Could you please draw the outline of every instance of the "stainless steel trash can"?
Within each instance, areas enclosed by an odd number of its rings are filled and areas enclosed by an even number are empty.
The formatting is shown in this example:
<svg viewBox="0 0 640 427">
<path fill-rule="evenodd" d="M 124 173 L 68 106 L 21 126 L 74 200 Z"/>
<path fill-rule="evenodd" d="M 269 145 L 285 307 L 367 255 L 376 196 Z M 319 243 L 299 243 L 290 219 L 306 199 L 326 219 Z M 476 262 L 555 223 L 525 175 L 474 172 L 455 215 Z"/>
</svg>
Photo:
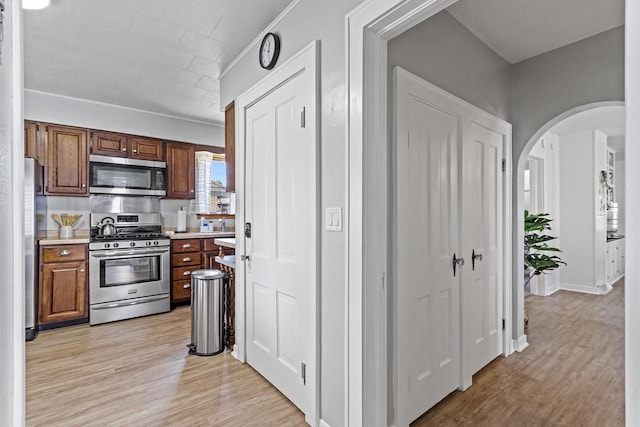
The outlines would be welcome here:
<svg viewBox="0 0 640 427">
<path fill-rule="evenodd" d="M 191 274 L 191 301 L 192 319 L 191 344 L 187 346 L 190 354 L 202 356 L 209 356 L 221 353 L 224 348 L 223 340 L 224 326 L 224 297 L 223 280 L 226 274 L 219 270 L 197 270 Z"/>
</svg>

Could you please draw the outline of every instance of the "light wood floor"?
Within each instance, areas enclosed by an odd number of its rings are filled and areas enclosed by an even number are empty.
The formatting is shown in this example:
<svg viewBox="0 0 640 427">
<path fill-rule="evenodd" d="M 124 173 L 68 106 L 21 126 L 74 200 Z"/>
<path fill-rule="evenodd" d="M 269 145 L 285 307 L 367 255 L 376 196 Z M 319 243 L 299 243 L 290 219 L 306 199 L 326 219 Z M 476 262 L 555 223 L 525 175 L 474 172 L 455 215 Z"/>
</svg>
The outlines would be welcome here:
<svg viewBox="0 0 640 427">
<path fill-rule="evenodd" d="M 33 342 L 27 343 L 27 426 L 223 426 L 234 425 L 293 426 L 304 425 L 304 415 L 288 400 L 251 368 L 236 361 L 228 352 L 214 357 L 188 356 L 186 346 L 190 341 L 190 307 L 180 307 L 170 313 L 91 327 L 84 325 L 42 332 Z"/>
<path fill-rule="evenodd" d="M 499 357 L 473 377 L 473 385 L 465 392 L 454 392 L 416 421 L 414 426 L 556 426 L 605 427 L 624 426 L 624 280 L 620 280 L 608 295 L 598 296 L 560 291 L 549 297 L 528 296 L 524 302 L 530 319 L 527 333 L 529 344 L 528 348 L 507 358 Z"/>
<path fill-rule="evenodd" d="M 187 356 L 186 345 L 189 341 L 190 320 L 188 307 L 183 307 L 166 314 L 93 327 L 80 326 L 44 332 L 33 342 L 27 344 L 27 426 L 34 426 L 247 426 L 254 425 L 271 426 L 304 425 L 303 415 L 284 397 L 251 368 L 236 361 L 228 354 L 212 357 Z M 416 421 L 416 426 L 624 426 L 624 282 L 620 281 L 607 296 L 594 296 L 560 291 L 549 298 L 529 296 L 525 301 L 530 319 L 527 333 L 530 345 L 524 352 L 497 359 L 475 376 L 473 386 L 464 393 L 455 392 Z"/>
</svg>

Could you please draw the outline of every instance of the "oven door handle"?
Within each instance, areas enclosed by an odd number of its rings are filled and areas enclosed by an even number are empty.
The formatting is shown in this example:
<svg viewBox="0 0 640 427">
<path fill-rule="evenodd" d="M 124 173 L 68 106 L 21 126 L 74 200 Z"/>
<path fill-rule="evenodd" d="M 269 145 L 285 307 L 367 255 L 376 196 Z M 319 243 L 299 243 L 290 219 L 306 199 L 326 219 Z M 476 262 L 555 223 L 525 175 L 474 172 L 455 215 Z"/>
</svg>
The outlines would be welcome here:
<svg viewBox="0 0 640 427">
<path fill-rule="evenodd" d="M 142 249 L 126 251 L 96 251 L 90 252 L 90 256 L 96 258 L 117 257 L 135 255 L 145 255 L 163 254 L 168 252 L 169 248 L 168 247 L 164 249 L 151 249 L 153 250 Z"/>
<path fill-rule="evenodd" d="M 100 310 L 121 307 L 137 305 L 147 303 L 163 300 L 169 297 L 166 295 L 162 295 L 160 296 L 140 298 L 133 301 L 125 301 L 112 303 L 100 304 L 91 305 L 91 309 L 96 310 Z"/>
</svg>

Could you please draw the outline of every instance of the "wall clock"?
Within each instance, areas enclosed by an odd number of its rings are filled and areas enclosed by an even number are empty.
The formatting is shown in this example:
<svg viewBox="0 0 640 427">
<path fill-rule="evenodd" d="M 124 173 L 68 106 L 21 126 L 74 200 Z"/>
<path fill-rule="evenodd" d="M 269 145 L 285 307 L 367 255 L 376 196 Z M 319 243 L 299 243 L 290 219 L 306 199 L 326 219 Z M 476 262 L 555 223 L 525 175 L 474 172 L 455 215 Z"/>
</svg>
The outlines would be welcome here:
<svg viewBox="0 0 640 427">
<path fill-rule="evenodd" d="M 261 44 L 259 51 L 259 62 L 261 67 L 265 69 L 270 70 L 274 67 L 278 59 L 280 51 L 280 39 L 278 35 L 273 33 L 267 33 L 264 37 Z"/>
</svg>

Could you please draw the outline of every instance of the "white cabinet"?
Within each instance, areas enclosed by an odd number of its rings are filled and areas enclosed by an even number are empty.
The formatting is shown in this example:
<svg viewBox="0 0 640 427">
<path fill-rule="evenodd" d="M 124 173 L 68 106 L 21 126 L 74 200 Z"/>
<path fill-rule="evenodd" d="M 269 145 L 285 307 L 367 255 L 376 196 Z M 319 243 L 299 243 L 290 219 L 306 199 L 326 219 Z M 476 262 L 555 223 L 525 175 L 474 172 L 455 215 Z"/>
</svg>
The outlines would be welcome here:
<svg viewBox="0 0 640 427">
<path fill-rule="evenodd" d="M 625 273 L 625 239 L 619 239 L 608 242 L 606 251 L 607 257 L 607 263 L 606 272 L 607 282 L 611 285 L 622 277 Z"/>
</svg>

